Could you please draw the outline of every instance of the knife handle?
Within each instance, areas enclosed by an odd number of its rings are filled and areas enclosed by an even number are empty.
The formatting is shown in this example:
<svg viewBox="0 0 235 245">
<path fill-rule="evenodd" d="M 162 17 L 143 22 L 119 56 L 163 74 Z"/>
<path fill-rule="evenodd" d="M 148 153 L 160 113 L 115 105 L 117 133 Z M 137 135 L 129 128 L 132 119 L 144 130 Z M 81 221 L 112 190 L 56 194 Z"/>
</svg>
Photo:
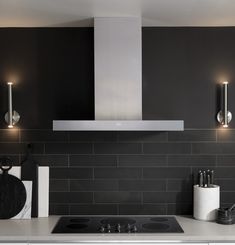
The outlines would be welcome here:
<svg viewBox="0 0 235 245">
<path fill-rule="evenodd" d="M 207 174 L 207 186 L 208 188 L 211 187 L 211 181 L 210 174 Z"/>
<path fill-rule="evenodd" d="M 203 171 L 203 187 L 206 187 L 207 185 L 207 180 L 206 171 Z"/>
<path fill-rule="evenodd" d="M 199 172 L 199 187 L 203 187 L 203 173 L 201 172 Z"/>
<path fill-rule="evenodd" d="M 211 185 L 214 185 L 214 170 L 211 170 L 210 173 L 210 179 Z"/>
</svg>

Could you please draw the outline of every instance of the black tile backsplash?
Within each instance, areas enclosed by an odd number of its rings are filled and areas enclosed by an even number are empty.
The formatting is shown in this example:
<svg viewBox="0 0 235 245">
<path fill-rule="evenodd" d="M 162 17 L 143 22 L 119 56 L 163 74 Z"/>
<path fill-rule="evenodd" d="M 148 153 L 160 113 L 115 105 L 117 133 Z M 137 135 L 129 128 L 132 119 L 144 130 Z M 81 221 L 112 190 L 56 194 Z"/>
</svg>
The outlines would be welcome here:
<svg viewBox="0 0 235 245">
<path fill-rule="evenodd" d="M 67 168 L 62 167 L 58 168 L 51 168 L 50 173 L 50 178 L 53 179 L 92 179 L 93 177 L 93 169 L 91 168 Z"/>
<path fill-rule="evenodd" d="M 235 130 L 201 130 L 186 130 L 182 132 L 54 132 L 50 130 L 0 130 L 0 156 L 8 156 L 13 159 L 15 165 L 19 165 L 25 156 L 27 143 L 33 143 L 33 157 L 41 166 L 50 165 L 50 213 L 59 215 L 74 214 L 179 214 L 192 214 L 192 186 L 195 181 L 192 175 L 200 169 L 215 169 L 215 182 L 221 186 L 221 205 L 228 205 L 235 202 Z"/>
<path fill-rule="evenodd" d="M 94 178 L 101 179 L 99 178 L 112 179 L 141 179 L 142 175 L 142 169 L 140 168 L 119 167 L 115 168 L 114 167 L 112 168 L 95 168 L 94 171 Z"/>
<path fill-rule="evenodd" d="M 134 155 L 129 155 L 122 155 L 118 157 L 118 160 L 119 166 L 133 166 L 131 167 L 138 166 L 142 167 L 153 166 L 166 166 L 167 164 L 167 156 L 165 155 L 147 155 L 141 154 L 143 155 L 138 154 Z"/>
<path fill-rule="evenodd" d="M 91 154 L 92 152 L 92 144 L 90 143 L 46 143 L 45 146 L 45 153 L 48 154 Z"/>
<path fill-rule="evenodd" d="M 126 204 L 120 204 L 119 207 L 119 214 L 126 215 L 147 215 L 156 214 L 167 214 L 167 205 L 165 204 L 130 204 L 124 205 Z"/>
<path fill-rule="evenodd" d="M 143 143 L 143 153 L 148 154 L 187 154 L 191 153 L 191 147 L 190 143 L 174 143 L 168 142 L 170 143 Z"/>
<path fill-rule="evenodd" d="M 94 193 L 94 202 L 97 203 L 132 203 L 136 204 L 141 203 L 141 192 L 134 192 L 122 191 L 108 192 L 110 191 L 102 192 L 99 191 Z"/>
<path fill-rule="evenodd" d="M 142 147 L 141 143 L 94 143 L 94 153 L 97 154 L 141 154 L 142 152 Z"/>
</svg>

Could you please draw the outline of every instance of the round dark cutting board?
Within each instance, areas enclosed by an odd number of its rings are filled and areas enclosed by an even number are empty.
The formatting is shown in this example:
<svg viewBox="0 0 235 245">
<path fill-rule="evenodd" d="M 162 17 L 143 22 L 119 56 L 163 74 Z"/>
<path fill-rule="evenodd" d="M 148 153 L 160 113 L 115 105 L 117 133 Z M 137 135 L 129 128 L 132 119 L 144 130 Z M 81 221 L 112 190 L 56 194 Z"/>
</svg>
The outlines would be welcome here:
<svg viewBox="0 0 235 245">
<path fill-rule="evenodd" d="M 2 170 L 2 174 L 0 174 L 0 219 L 8 219 L 13 217 L 17 215 L 23 208 L 25 204 L 26 200 L 26 190 L 24 185 L 22 181 L 16 177 L 12 175 L 8 174 L 8 172 L 12 167 L 12 162 L 7 158 L 3 158 L 5 159 L 0 159 L 0 169 Z"/>
</svg>

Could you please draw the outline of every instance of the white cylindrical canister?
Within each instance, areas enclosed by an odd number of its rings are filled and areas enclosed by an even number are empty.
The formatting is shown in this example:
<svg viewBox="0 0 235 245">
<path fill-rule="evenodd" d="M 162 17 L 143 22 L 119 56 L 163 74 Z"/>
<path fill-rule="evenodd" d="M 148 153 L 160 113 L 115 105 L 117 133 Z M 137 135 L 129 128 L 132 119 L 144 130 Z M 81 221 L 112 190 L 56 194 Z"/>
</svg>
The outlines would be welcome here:
<svg viewBox="0 0 235 245">
<path fill-rule="evenodd" d="M 217 210 L 220 206 L 220 187 L 217 185 L 213 185 L 209 187 L 199 187 L 198 185 L 194 185 L 194 218 L 198 220 L 211 221 L 216 220 L 217 214 Z"/>
</svg>

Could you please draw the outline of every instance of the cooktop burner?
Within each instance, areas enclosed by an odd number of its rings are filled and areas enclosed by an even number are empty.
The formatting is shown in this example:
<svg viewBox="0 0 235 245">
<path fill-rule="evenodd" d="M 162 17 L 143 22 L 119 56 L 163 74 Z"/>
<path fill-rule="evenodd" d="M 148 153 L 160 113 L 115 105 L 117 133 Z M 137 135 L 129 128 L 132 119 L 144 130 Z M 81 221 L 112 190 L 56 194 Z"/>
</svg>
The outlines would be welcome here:
<svg viewBox="0 0 235 245">
<path fill-rule="evenodd" d="M 182 229 L 175 218 L 176 217 L 168 216 L 151 217 L 145 216 L 107 216 L 103 217 L 99 216 L 90 216 L 86 217 L 82 216 L 69 216 L 65 217 L 61 217 L 51 233 L 183 233 Z"/>
</svg>

